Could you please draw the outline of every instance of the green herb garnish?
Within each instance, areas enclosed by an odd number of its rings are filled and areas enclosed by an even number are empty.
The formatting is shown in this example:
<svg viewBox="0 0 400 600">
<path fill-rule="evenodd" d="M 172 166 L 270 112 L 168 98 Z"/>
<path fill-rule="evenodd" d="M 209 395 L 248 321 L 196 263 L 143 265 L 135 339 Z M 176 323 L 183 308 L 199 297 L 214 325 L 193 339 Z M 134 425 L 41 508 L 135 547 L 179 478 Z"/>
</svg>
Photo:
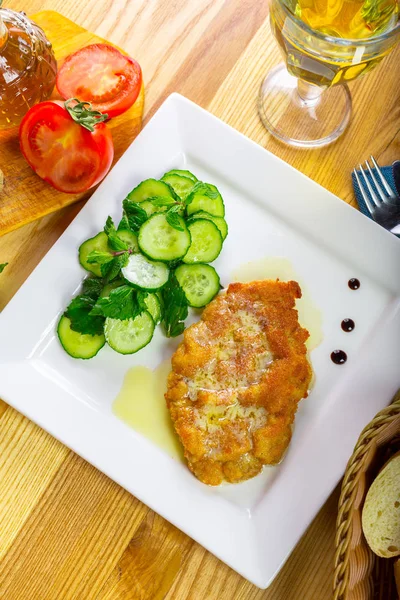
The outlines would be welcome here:
<svg viewBox="0 0 400 600">
<path fill-rule="evenodd" d="M 93 279 L 91 278 L 84 281 L 83 286 L 82 293 L 73 299 L 67 308 L 64 314 L 70 319 L 72 330 L 82 334 L 99 335 L 103 333 L 104 323 L 104 317 L 94 316 L 90 314 L 95 305 L 103 286 L 102 279 Z"/>
<path fill-rule="evenodd" d="M 111 291 L 109 297 L 99 298 L 90 315 L 99 315 L 122 320 L 134 318 L 146 310 L 146 305 L 144 304 L 144 300 L 147 294 L 144 292 L 134 290 L 130 285 L 123 285 Z"/>
<path fill-rule="evenodd" d="M 126 197 L 123 201 L 124 216 L 127 220 L 130 228 L 133 232 L 137 232 L 140 228 L 142 224 L 146 221 L 148 217 L 146 211 L 140 207 L 140 205 Z"/>
<path fill-rule="evenodd" d="M 161 290 L 164 306 L 164 312 L 163 323 L 167 337 L 175 337 L 183 333 L 185 326 L 184 322 L 188 315 L 188 305 L 186 297 L 174 274 L 172 274 L 167 283 Z"/>
</svg>

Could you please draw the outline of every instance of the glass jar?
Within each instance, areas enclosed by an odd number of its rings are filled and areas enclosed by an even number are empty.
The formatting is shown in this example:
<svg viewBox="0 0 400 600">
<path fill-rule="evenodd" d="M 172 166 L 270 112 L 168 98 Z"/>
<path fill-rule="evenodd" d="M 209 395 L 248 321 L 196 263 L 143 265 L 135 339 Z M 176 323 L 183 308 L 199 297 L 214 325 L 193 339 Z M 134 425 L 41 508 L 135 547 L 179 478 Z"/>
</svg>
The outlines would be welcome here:
<svg viewBox="0 0 400 600">
<path fill-rule="evenodd" d="M 54 87 L 57 69 L 57 65 L 51 45 L 41 28 L 29 20 L 24 13 L 20 13 L 7 9 L 0 9 L 0 130 L 8 128 L 19 124 L 22 118 L 31 106 L 50 97 Z"/>
</svg>

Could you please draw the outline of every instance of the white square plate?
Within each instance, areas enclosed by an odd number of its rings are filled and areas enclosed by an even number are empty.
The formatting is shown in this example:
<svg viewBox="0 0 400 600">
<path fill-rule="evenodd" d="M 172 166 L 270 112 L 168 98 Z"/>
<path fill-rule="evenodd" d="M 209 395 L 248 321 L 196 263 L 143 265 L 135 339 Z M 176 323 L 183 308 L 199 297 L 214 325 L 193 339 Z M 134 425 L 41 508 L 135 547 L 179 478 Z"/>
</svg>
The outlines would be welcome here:
<svg viewBox="0 0 400 600">
<path fill-rule="evenodd" d="M 0 316 L 0 396 L 262 589 L 268 586 L 339 479 L 362 427 L 387 403 L 400 384 L 400 241 L 321 187 L 185 98 L 175 94 L 169 97 Z M 106 348 L 92 361 L 75 361 L 63 352 L 54 334 L 59 315 L 79 286 L 84 274 L 75 257 L 79 243 L 101 230 L 108 214 L 119 218 L 122 198 L 146 177 L 160 177 L 167 169 L 187 167 L 204 180 L 217 184 L 224 198 L 230 232 L 216 266 L 225 285 L 231 280 L 233 269 L 244 262 L 270 256 L 286 256 L 322 312 L 324 340 L 311 356 L 317 380 L 310 397 L 300 404 L 292 442 L 283 462 L 244 484 L 211 488 L 197 481 L 185 467 L 112 415 L 111 406 L 128 368 L 139 363 L 154 368 L 171 352 L 171 345 L 160 333 L 148 347 L 135 356 L 121 356 Z M 330 359 L 331 350 L 341 347 L 349 356 L 344 366 L 335 366 Z M 357 327 L 350 335 L 343 332 L 339 324 L 344 317 L 354 318 Z M 347 282 L 350 277 L 360 278 L 361 286 L 357 292 L 349 290 Z"/>
</svg>

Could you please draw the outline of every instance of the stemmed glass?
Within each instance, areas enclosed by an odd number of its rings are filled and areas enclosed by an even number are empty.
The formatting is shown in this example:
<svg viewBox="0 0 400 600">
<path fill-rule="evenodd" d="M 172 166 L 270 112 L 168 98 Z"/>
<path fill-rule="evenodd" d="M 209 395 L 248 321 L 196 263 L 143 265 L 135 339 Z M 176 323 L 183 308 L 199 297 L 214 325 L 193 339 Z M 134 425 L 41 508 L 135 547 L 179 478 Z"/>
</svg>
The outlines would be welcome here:
<svg viewBox="0 0 400 600">
<path fill-rule="evenodd" d="M 370 37 L 338 38 L 334 27 L 312 28 L 302 17 L 302 11 L 295 6 L 289 7 L 288 0 L 271 0 L 270 11 L 271 27 L 286 61 L 268 73 L 261 85 L 258 105 L 259 113 L 263 123 L 270 133 L 283 142 L 296 147 L 311 148 L 324 146 L 334 141 L 342 134 L 349 122 L 352 108 L 351 97 L 347 82 L 367 73 L 391 51 L 400 37 L 399 5 L 392 0 L 392 13 L 387 17 L 391 0 L 387 0 L 380 13 L 376 12 L 383 0 L 365 0 L 366 9 L 360 10 L 357 23 L 359 28 L 368 26 L 368 18 L 385 19 L 385 25 Z M 355 4 L 363 4 L 355 0 L 350 0 Z M 313 2 L 303 2 L 309 6 Z"/>
</svg>

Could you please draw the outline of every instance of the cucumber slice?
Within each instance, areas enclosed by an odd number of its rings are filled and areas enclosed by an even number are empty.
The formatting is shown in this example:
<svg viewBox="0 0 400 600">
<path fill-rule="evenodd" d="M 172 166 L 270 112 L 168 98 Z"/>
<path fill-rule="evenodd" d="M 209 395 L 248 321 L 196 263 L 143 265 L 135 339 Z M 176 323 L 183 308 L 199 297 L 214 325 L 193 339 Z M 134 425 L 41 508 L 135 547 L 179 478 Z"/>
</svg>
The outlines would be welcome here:
<svg viewBox="0 0 400 600">
<path fill-rule="evenodd" d="M 101 232 L 93 237 L 83 242 L 79 248 L 79 262 L 83 268 L 99 277 L 102 277 L 101 269 L 99 264 L 91 264 L 87 263 L 87 258 L 90 253 L 95 250 L 105 252 L 109 252 L 110 250 L 108 243 L 108 237 L 105 232 Z"/>
<path fill-rule="evenodd" d="M 183 260 L 184 263 L 198 263 L 196 262 L 206 263 L 211 262 L 216 259 L 220 252 L 223 244 L 222 237 L 217 227 L 212 221 L 204 219 L 196 219 L 188 225 L 188 227 L 192 241 L 189 249 Z"/>
<path fill-rule="evenodd" d="M 104 345 L 105 343 L 105 335 L 93 335 L 81 334 L 75 331 L 70 328 L 70 319 L 63 315 L 58 324 L 57 331 L 60 342 L 66 352 L 72 357 L 78 359 L 89 359 L 95 356 Z"/>
<path fill-rule="evenodd" d="M 130 230 L 121 230 L 117 232 L 118 237 L 123 241 L 127 243 L 129 248 L 135 252 L 139 252 L 139 247 L 138 243 L 137 236 L 135 233 Z"/>
<path fill-rule="evenodd" d="M 122 320 L 110 318 L 106 318 L 104 329 L 105 339 L 110 347 L 117 352 L 123 354 L 132 354 L 141 349 L 149 343 L 153 336 L 155 325 L 153 320 L 149 312 L 145 311 L 133 319 L 128 319 Z"/>
<path fill-rule="evenodd" d="M 228 227 L 227 223 L 223 217 L 217 217 L 208 213 L 204 211 L 200 211 L 193 214 L 191 217 L 190 223 L 194 219 L 202 218 L 207 219 L 213 222 L 218 228 L 221 234 L 223 241 L 225 240 L 228 234 Z"/>
<path fill-rule="evenodd" d="M 161 321 L 162 313 L 160 301 L 156 293 L 151 293 L 146 296 L 144 301 L 148 311 L 153 319 L 154 323 L 157 324 Z"/>
<path fill-rule="evenodd" d="M 220 280 L 218 275 L 214 268 L 207 264 L 189 264 L 187 265 L 180 265 L 175 271 L 176 277 L 185 294 L 187 300 L 190 306 L 197 308 L 207 305 L 218 293 L 220 289 Z"/>
<path fill-rule="evenodd" d="M 172 169 L 164 174 L 162 181 L 166 176 L 171 175 L 177 175 L 186 177 L 191 178 L 193 182 L 197 182 L 198 180 L 196 176 L 194 174 L 187 170 L 176 169 Z"/>
<path fill-rule="evenodd" d="M 223 200 L 216 186 L 209 184 L 205 184 L 209 189 L 210 193 L 216 196 L 213 198 L 208 196 L 206 190 L 200 186 L 199 190 L 195 190 L 189 195 L 188 199 L 187 214 L 190 215 L 200 211 L 205 211 L 214 216 L 224 217 L 225 211 Z"/>
<path fill-rule="evenodd" d="M 165 263 L 161 262 L 153 262 L 143 255 L 139 253 L 130 256 L 127 264 L 121 271 L 124 278 L 130 283 L 139 288 L 151 291 L 159 289 L 168 281 L 169 275 L 169 269 Z"/>
<path fill-rule="evenodd" d="M 191 243 L 190 235 L 183 219 L 179 216 L 179 222 L 182 228 L 182 231 L 176 229 L 169 224 L 164 214 L 155 214 L 146 221 L 140 228 L 138 238 L 139 246 L 142 252 L 151 259 L 165 261 L 170 261 L 178 259 L 185 255 Z"/>
<path fill-rule="evenodd" d="M 157 196 L 163 196 L 175 198 L 176 196 L 173 190 L 166 182 L 153 179 L 147 179 L 142 182 L 128 194 L 127 198 L 137 203 L 140 203 L 152 197 Z"/>
<path fill-rule="evenodd" d="M 195 182 L 191 178 L 175 174 L 165 174 L 161 180 L 169 184 L 180 198 L 185 199 L 193 188 Z"/>
<path fill-rule="evenodd" d="M 110 295 L 111 291 L 125 284 L 125 281 L 121 279 L 117 279 L 107 284 L 106 284 L 102 290 L 100 294 L 100 298 L 107 297 Z"/>
</svg>

